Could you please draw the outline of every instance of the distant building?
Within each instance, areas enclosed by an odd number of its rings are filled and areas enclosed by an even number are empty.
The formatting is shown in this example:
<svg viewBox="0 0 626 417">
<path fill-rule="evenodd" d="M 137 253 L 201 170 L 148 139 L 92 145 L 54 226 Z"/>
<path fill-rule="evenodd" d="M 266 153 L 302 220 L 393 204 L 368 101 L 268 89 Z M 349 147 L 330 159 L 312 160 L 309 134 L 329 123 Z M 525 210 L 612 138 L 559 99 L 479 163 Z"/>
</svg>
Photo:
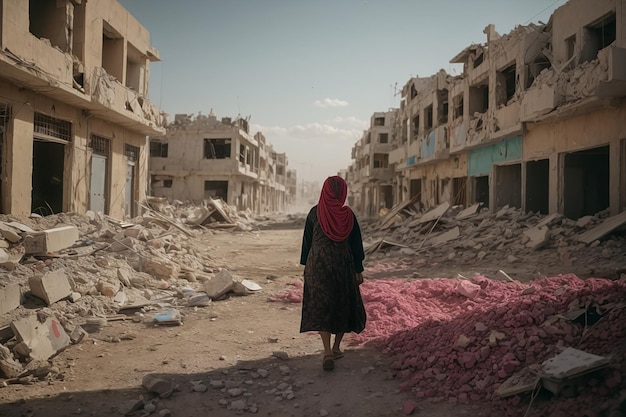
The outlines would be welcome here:
<svg viewBox="0 0 626 417">
<path fill-rule="evenodd" d="M 167 127 L 165 137 L 150 137 L 150 190 L 153 195 L 166 197 L 171 200 L 191 201 L 198 203 L 209 197 L 219 198 L 241 210 L 248 210 L 258 213 L 284 210 L 286 205 L 287 159 L 285 154 L 276 153 L 270 145 L 266 144 L 265 138 L 260 132 L 254 135 L 250 134 L 248 120 L 240 117 L 234 119 L 227 117 L 218 120 L 213 111 L 207 116 L 201 115 L 195 116 L 180 114 Z"/>
<path fill-rule="evenodd" d="M 74 0 L 39 1 L 13 1 L 0 2 L 0 139 L 1 163 L 0 200 L 2 213 L 25 214 L 33 212 L 45 215 L 65 211 L 84 213 L 89 209 L 106 213 L 115 217 L 132 216 L 139 212 L 135 202 L 146 197 L 147 167 L 146 136 L 164 134 L 162 114 L 147 98 L 150 61 L 159 61 L 159 54 L 150 44 L 149 32 L 115 0 L 86 1 Z"/>
</svg>

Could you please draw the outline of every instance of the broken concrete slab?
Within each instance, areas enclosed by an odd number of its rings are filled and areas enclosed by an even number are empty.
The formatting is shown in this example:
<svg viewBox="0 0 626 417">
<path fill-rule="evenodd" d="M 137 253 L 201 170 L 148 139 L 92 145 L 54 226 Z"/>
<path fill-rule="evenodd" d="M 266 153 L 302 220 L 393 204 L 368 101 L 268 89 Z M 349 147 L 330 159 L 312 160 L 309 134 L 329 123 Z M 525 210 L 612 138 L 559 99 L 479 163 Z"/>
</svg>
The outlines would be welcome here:
<svg viewBox="0 0 626 417">
<path fill-rule="evenodd" d="M 224 269 L 210 279 L 204 282 L 204 290 L 210 298 L 214 300 L 220 298 L 228 292 L 232 290 L 236 282 L 230 272 Z"/>
<path fill-rule="evenodd" d="M 12 354 L 10 350 L 4 346 L 0 344 L 0 375 L 4 374 L 3 375 L 7 378 L 14 378 L 21 374 L 23 369 L 21 364 L 14 359 Z"/>
<path fill-rule="evenodd" d="M 29 283 L 30 289 L 32 294 L 46 302 L 46 304 L 50 305 L 71 295 L 72 289 L 66 274 L 62 268 L 58 270 L 43 274 L 39 274 L 29 277 Z"/>
<path fill-rule="evenodd" d="M 465 219 L 470 217 L 475 214 L 476 214 L 481 204 L 480 203 L 476 203 L 469 207 L 468 207 L 457 214 L 456 219 L 459 220 Z"/>
<path fill-rule="evenodd" d="M 412 227 L 432 221 L 438 220 L 441 217 L 447 212 L 451 205 L 447 202 L 441 204 L 435 208 L 427 212 L 419 218 L 409 223 L 407 227 Z"/>
<path fill-rule="evenodd" d="M 52 252 L 57 252 L 63 249 L 70 247 L 79 239 L 79 235 L 77 227 L 73 225 L 68 225 L 37 232 L 32 232 L 27 234 L 24 238 L 24 246 L 27 254 L 44 254 Z"/>
<path fill-rule="evenodd" d="M 615 216 L 610 217 L 604 220 L 601 224 L 594 228 L 583 233 L 576 237 L 576 241 L 577 240 L 584 243 L 589 244 L 604 237 L 609 234 L 614 230 L 620 227 L 626 223 L 626 211 L 623 212 Z"/>
<path fill-rule="evenodd" d="M 11 327 L 16 335 L 17 340 L 26 344 L 30 350 L 29 356 L 33 359 L 45 361 L 67 347 L 71 342 L 70 338 L 61 325 L 54 317 L 48 317 L 43 323 L 38 320 L 37 315 L 34 314 L 11 323 Z"/>
<path fill-rule="evenodd" d="M 0 234 L 8 241 L 12 243 L 17 243 L 21 241 L 22 240 L 22 236 L 20 234 L 18 230 L 10 226 L 3 222 L 0 222 Z"/>
<path fill-rule="evenodd" d="M 460 229 L 458 226 L 447 231 L 435 236 L 432 236 L 430 242 L 432 246 L 437 246 L 446 243 L 451 240 L 456 239 L 460 236 Z"/>
<path fill-rule="evenodd" d="M 18 283 L 9 283 L 5 284 L 0 284 L 0 316 L 13 310 L 21 305 L 21 292 L 20 287 Z"/>
<path fill-rule="evenodd" d="M 525 244 L 526 247 L 535 250 L 540 248 L 548 242 L 550 238 L 550 229 L 546 226 L 542 226 L 538 227 L 534 227 L 530 229 L 524 231 L 523 234 L 528 240 Z"/>
<path fill-rule="evenodd" d="M 566 381 L 602 368 L 608 366 L 610 362 L 610 358 L 591 354 L 574 348 L 568 347 L 556 356 L 549 359 L 543 362 L 541 376 L 543 386 L 554 394 L 558 394 Z"/>
<path fill-rule="evenodd" d="M 555 223 L 563 217 L 560 213 L 554 213 L 550 215 L 543 218 L 535 227 L 538 227 L 549 226 Z"/>
</svg>

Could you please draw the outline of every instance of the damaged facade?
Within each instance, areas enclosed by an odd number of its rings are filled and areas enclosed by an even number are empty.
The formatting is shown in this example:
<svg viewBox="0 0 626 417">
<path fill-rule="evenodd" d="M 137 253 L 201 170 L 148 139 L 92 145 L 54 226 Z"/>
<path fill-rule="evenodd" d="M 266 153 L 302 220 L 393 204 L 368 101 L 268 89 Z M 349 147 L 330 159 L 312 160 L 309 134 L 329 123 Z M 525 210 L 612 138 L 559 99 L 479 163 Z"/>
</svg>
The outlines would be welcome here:
<svg viewBox="0 0 626 417">
<path fill-rule="evenodd" d="M 219 121 L 212 110 L 208 116 L 200 115 L 194 116 L 182 114 L 176 115 L 174 122 L 168 125 L 166 137 L 150 137 L 150 163 L 151 193 L 155 196 L 166 197 L 170 200 L 192 201 L 198 203 L 209 197 L 219 198 L 241 210 L 249 210 L 255 213 L 261 213 L 284 210 L 290 200 L 292 182 L 296 180 L 295 171 L 289 171 L 287 156 L 283 153 L 276 153 L 260 131 L 254 135 L 250 133 L 248 120 L 240 117 L 233 119 L 225 117 Z M 295 187 L 293 187 L 293 198 L 295 198 Z"/>
<path fill-rule="evenodd" d="M 389 163 L 394 122 L 398 110 L 393 109 L 386 112 L 377 112 L 372 115 L 369 128 L 363 132 L 361 139 L 352 147 L 352 157 L 354 161 L 345 174 L 338 174 L 346 177 L 350 185 L 349 190 L 348 203 L 358 211 L 370 215 L 377 213 L 380 208 L 391 207 L 393 200 L 392 184 L 393 170 Z"/>
<path fill-rule="evenodd" d="M 148 174 L 147 165 L 146 136 L 164 134 L 161 112 L 146 99 L 149 82 L 149 62 L 159 60 L 159 54 L 151 45 L 148 31 L 115 0 L 92 2 L 78 0 L 40 1 L 0 1 L 0 149 L 2 154 L 1 205 L 2 213 L 27 214 L 33 212 L 44 215 L 66 211 L 83 213 L 89 210 L 100 211 L 115 217 L 136 215 L 135 201 L 145 198 Z"/>
<path fill-rule="evenodd" d="M 454 77 L 442 71 L 430 77 L 410 79 L 404 86 L 388 163 L 394 167 L 393 204 L 415 197 L 419 205 L 430 207 L 443 203 L 470 205 L 479 201 L 494 211 L 506 206 L 544 214 L 558 212 L 573 219 L 607 210 L 613 216 L 626 208 L 626 125 L 622 122 L 626 116 L 626 23 L 624 16 L 626 4 L 619 0 L 605 0 L 591 4 L 582 0 L 571 0 L 555 11 L 547 24 L 519 26 L 506 35 L 500 36 L 491 24 L 485 29 L 486 43 L 467 47 L 450 61 L 464 66 L 462 75 Z M 362 176 L 356 181 L 352 176 L 352 187 L 358 189 Z M 361 140 L 355 147 L 361 149 L 365 146 Z"/>
</svg>

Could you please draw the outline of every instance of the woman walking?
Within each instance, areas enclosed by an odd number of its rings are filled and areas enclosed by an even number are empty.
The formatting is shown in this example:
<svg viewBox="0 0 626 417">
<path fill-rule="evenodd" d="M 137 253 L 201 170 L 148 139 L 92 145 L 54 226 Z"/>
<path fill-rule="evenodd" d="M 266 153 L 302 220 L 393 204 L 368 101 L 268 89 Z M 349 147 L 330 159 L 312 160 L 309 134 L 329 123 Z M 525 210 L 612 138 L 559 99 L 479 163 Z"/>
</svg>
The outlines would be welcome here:
<svg viewBox="0 0 626 417">
<path fill-rule="evenodd" d="M 324 350 L 323 369 L 329 371 L 334 369 L 334 361 L 343 356 L 340 346 L 344 334 L 351 332 L 360 333 L 365 327 L 366 315 L 359 288 L 362 278 L 364 254 L 360 229 L 356 217 L 350 208 L 344 205 L 347 195 L 347 185 L 344 179 L 338 176 L 331 176 L 324 182 L 318 204 L 311 209 L 307 217 L 304 229 L 300 264 L 305 265 L 304 276 L 304 289 L 300 332 L 318 331 L 321 337 Z M 335 336 L 331 347 L 331 335 Z"/>
</svg>

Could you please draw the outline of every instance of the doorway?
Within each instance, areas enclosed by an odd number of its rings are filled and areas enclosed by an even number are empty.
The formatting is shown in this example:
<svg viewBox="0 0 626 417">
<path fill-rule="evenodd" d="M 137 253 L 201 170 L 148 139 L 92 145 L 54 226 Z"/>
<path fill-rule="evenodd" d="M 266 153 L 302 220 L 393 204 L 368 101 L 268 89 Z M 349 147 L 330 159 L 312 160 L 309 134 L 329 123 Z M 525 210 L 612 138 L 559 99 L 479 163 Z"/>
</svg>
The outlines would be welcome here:
<svg viewBox="0 0 626 417">
<path fill-rule="evenodd" d="M 473 178 L 474 192 L 474 203 L 482 203 L 484 207 L 489 207 L 489 176 L 482 176 Z"/>
<path fill-rule="evenodd" d="M 521 164 L 516 164 L 495 166 L 496 185 L 495 188 L 496 209 L 506 206 L 518 208 L 521 208 Z"/>
<path fill-rule="evenodd" d="M 92 211 L 108 214 L 108 207 L 107 203 L 108 197 L 109 166 L 108 162 L 110 153 L 110 140 L 96 135 L 92 135 L 90 141 L 90 147 L 92 150 L 91 167 L 90 188 L 90 195 L 89 206 Z"/>
<path fill-rule="evenodd" d="M 563 161 L 563 177 L 564 215 L 572 220 L 588 215 L 593 215 L 609 207 L 609 145 L 581 151 L 564 154 Z"/>
<path fill-rule="evenodd" d="M 543 159 L 535 161 L 527 161 L 526 166 L 525 205 L 525 211 L 531 211 L 536 213 L 545 214 L 549 213 L 549 159 Z"/>
<path fill-rule="evenodd" d="M 44 216 L 59 213 L 63 211 L 63 185 L 64 165 L 65 145 L 61 143 L 43 140 L 35 138 L 33 144 L 33 163 L 32 182 L 31 205 L 31 212 Z"/>
</svg>

